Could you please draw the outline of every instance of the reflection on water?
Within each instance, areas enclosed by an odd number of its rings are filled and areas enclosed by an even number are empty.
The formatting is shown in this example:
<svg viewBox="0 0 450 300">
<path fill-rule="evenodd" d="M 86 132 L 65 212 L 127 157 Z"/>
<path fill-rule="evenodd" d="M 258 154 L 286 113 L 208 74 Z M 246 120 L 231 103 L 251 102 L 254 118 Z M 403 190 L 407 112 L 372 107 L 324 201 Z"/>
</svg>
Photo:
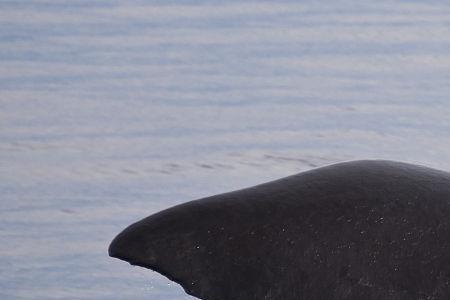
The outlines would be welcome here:
<svg viewBox="0 0 450 300">
<path fill-rule="evenodd" d="M 449 170 L 450 166 L 450 100 L 450 10 L 445 0 L 426 3 L 396 1 L 366 2 L 346 1 L 319 3 L 311 1 L 262 3 L 257 2 L 149 1 L 48 1 L 1 1 L 0 6 L 0 199 L 0 298 L 9 299 L 187 299 L 182 290 L 157 274 L 107 257 L 107 246 L 116 233 L 135 220 L 173 204 L 208 195 L 240 188 L 338 161 L 362 158 L 384 158 L 420 163 Z"/>
</svg>

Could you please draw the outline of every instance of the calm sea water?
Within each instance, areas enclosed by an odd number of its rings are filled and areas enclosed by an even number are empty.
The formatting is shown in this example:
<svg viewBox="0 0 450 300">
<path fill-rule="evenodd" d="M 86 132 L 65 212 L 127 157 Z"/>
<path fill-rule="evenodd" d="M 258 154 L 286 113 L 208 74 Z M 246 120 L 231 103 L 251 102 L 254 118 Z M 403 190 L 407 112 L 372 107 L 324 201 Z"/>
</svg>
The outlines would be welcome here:
<svg viewBox="0 0 450 300">
<path fill-rule="evenodd" d="M 210 1 L 91 1 L 13 0 L 0 3 L 0 299 L 188 299 L 181 288 L 156 273 L 107 257 L 107 248 L 112 238 L 128 224 L 159 210 L 189 200 L 248 186 L 338 161 L 367 158 L 395 159 L 450 170 L 450 8 L 447 1 L 278 1 L 274 2 Z"/>
</svg>

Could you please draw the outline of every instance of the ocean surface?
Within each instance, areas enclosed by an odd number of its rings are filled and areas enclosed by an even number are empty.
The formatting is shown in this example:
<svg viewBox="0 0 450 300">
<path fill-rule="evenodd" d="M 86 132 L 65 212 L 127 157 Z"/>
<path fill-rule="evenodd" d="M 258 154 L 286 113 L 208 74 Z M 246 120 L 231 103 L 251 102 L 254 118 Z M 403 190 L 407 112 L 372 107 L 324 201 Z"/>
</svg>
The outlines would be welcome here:
<svg viewBox="0 0 450 300">
<path fill-rule="evenodd" d="M 126 226 L 150 214 L 173 205 L 217 193 L 238 189 L 335 162 L 368 158 L 381 158 L 416 163 L 450 171 L 450 7 L 447 1 L 174 1 L 13 0 L 0 3 L 0 299 L 136 299 L 175 300 L 190 299 L 180 287 L 154 272 L 108 257 L 107 248 L 112 238 Z"/>
</svg>

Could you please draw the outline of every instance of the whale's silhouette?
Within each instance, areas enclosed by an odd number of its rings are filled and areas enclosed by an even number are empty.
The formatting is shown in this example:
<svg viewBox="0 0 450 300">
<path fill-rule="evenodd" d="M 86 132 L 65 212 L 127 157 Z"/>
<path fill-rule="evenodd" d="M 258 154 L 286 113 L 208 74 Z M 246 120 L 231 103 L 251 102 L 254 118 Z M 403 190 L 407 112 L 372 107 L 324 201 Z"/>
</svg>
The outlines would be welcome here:
<svg viewBox="0 0 450 300">
<path fill-rule="evenodd" d="M 189 295 L 208 300 L 288 300 L 313 299 L 450 299 L 450 173 L 404 163 L 376 160 L 348 162 L 320 168 L 249 188 L 193 201 L 167 209 L 129 226 L 114 239 L 109 248 L 111 256 L 157 271 L 181 285 Z"/>
</svg>

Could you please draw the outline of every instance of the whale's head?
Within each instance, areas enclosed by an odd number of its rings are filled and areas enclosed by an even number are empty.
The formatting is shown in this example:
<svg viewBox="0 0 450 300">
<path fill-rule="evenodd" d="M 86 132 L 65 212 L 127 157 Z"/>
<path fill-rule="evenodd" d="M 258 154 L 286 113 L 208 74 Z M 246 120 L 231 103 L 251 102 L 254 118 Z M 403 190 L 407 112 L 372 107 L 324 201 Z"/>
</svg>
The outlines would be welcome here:
<svg viewBox="0 0 450 300">
<path fill-rule="evenodd" d="M 204 299 L 210 299 L 210 295 L 223 295 L 224 299 L 239 290 L 241 294 L 248 290 L 251 281 L 258 283 L 264 280 L 264 275 L 260 269 L 260 264 L 255 264 L 253 260 L 260 258 L 253 255 L 255 250 L 248 242 L 253 226 L 251 211 L 234 208 L 234 209 L 223 207 L 223 203 L 228 203 L 228 201 L 193 201 L 188 203 L 171 208 L 148 217 L 129 226 L 114 238 L 109 247 L 109 255 L 135 265 L 151 269 L 180 284 L 188 294 Z M 242 220 L 246 220 L 246 225 L 242 225 Z"/>
</svg>

